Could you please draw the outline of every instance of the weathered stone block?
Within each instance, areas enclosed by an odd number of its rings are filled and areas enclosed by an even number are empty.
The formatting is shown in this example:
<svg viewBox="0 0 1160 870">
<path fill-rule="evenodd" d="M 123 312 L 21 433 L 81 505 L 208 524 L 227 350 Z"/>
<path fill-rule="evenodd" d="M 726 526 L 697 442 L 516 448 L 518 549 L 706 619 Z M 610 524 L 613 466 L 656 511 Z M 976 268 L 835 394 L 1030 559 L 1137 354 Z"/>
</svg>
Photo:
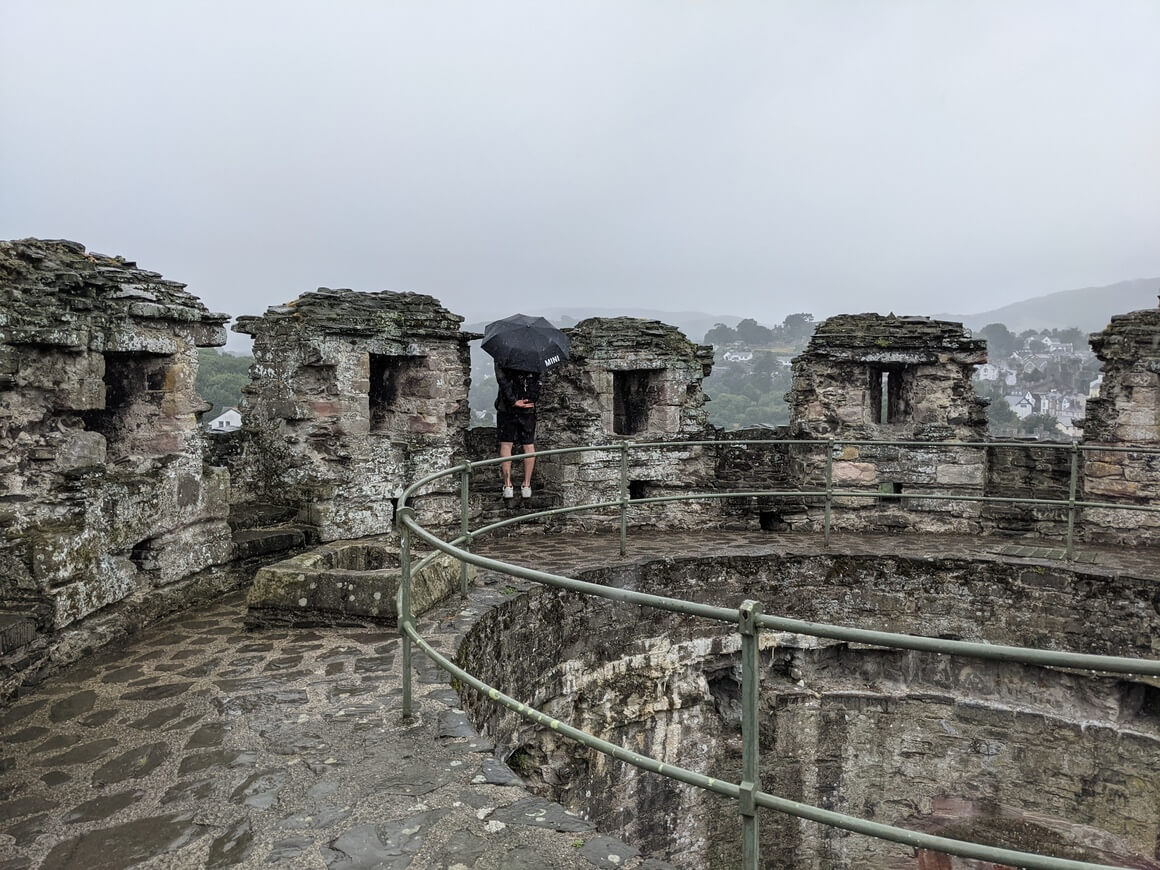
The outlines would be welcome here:
<svg viewBox="0 0 1160 870">
<path fill-rule="evenodd" d="M 137 568 L 129 559 L 105 555 L 97 562 L 88 564 L 66 584 L 53 589 L 47 595 L 52 607 L 52 622 L 54 629 L 60 629 L 98 610 L 125 598 L 137 589 Z"/>
<path fill-rule="evenodd" d="M 1084 467 L 1084 472 L 1085 476 L 1093 478 L 1114 477 L 1122 477 L 1124 473 L 1124 466 L 1120 463 L 1095 460 L 1089 460 Z"/>
<path fill-rule="evenodd" d="M 852 462 L 840 461 L 834 463 L 832 469 L 832 478 L 835 484 L 860 484 L 864 485 L 878 483 L 878 471 L 875 465 L 863 462 Z"/>
<path fill-rule="evenodd" d="M 1123 374 L 1121 382 L 1126 386 L 1136 388 L 1141 388 L 1156 387 L 1157 383 L 1157 374 L 1145 371 L 1130 371 Z"/>
<path fill-rule="evenodd" d="M 307 553 L 258 570 L 247 596 L 247 606 L 253 610 L 274 610 L 305 617 L 316 617 L 320 614 L 369 618 L 391 624 L 396 623 L 395 598 L 400 582 L 398 545 L 381 541 L 334 541 Z M 459 561 L 440 553 L 420 571 L 412 575 L 412 612 L 419 615 L 459 589 L 460 579 Z M 475 577 L 475 566 L 469 566 L 469 581 Z"/>
<path fill-rule="evenodd" d="M 963 465 L 941 465 L 937 466 L 935 478 L 938 484 L 943 485 L 982 486 L 984 481 L 984 469 L 981 464 Z"/>
<path fill-rule="evenodd" d="M 154 585 L 162 586 L 175 582 L 211 566 L 225 564 L 231 559 L 233 546 L 229 525 L 223 521 L 208 521 L 161 535 L 136 547 L 132 556 L 142 570 L 149 574 Z"/>
</svg>

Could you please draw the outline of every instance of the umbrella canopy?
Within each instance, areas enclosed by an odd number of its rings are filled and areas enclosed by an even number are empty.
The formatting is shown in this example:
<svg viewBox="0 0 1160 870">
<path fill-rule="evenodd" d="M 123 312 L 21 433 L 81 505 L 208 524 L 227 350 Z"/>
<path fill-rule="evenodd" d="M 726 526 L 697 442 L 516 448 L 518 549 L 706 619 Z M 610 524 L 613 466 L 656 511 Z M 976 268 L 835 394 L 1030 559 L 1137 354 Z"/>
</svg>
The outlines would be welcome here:
<svg viewBox="0 0 1160 870">
<path fill-rule="evenodd" d="M 516 314 L 493 322 L 487 325 L 482 343 L 483 350 L 493 357 L 498 364 L 506 368 L 540 373 L 569 358 L 570 351 L 568 337 L 543 317 Z"/>
</svg>

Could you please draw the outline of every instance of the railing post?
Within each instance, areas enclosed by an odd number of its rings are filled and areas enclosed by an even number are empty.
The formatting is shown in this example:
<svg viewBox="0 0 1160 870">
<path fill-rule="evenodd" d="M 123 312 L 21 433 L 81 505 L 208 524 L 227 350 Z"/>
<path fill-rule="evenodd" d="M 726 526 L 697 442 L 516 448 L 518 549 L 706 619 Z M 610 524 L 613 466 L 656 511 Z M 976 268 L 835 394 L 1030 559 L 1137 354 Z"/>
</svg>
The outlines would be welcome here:
<svg viewBox="0 0 1160 870">
<path fill-rule="evenodd" d="M 746 870 L 758 870 L 760 862 L 759 829 L 755 795 L 760 789 L 759 707 L 760 691 L 759 646 L 759 628 L 757 620 L 761 612 L 761 603 L 747 599 L 739 608 L 742 662 L 742 734 L 743 748 L 739 803 L 743 826 L 743 857 L 742 867 Z"/>
<path fill-rule="evenodd" d="M 620 533 L 620 556 L 626 556 L 628 493 L 628 464 L 627 460 L 628 442 L 622 441 L 620 445 Z"/>
<path fill-rule="evenodd" d="M 411 638 L 405 631 L 411 622 L 411 532 L 404 522 L 404 518 L 414 517 L 414 510 L 408 506 L 398 510 L 397 526 L 400 536 L 400 584 L 399 611 L 397 615 L 398 626 L 402 639 L 402 692 L 403 720 L 413 719 L 412 693 Z"/>
<path fill-rule="evenodd" d="M 462 545 L 463 550 L 470 550 L 470 539 L 467 537 L 470 529 L 469 522 L 469 506 L 471 465 L 465 462 L 462 467 L 460 481 L 461 521 L 461 532 L 465 539 Z M 468 567 L 467 562 L 460 560 L 460 595 L 466 599 L 468 592 Z"/>
<path fill-rule="evenodd" d="M 1073 558 L 1074 537 L 1075 505 L 1078 475 L 1078 460 L 1079 450 L 1078 443 L 1073 441 L 1071 449 L 1067 531 L 1065 557 L 1070 562 Z"/>
<path fill-rule="evenodd" d="M 828 549 L 830 542 L 831 518 L 833 458 L 834 450 L 841 443 L 828 441 L 825 474 L 825 495 L 824 518 L 824 547 Z"/>
</svg>

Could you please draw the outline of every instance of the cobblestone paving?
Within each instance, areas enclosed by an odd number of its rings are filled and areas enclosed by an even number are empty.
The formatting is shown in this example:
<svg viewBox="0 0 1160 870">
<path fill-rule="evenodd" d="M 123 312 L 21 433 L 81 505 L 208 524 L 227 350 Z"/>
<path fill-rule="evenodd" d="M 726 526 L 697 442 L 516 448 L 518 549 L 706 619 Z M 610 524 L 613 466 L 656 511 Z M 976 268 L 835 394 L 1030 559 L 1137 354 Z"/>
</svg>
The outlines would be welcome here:
<svg viewBox="0 0 1160 870">
<path fill-rule="evenodd" d="M 400 640 L 393 631 L 346 628 L 245 630 L 242 597 L 233 596 L 204 609 L 174 618 L 59 674 L 0 712 L 0 869 L 267 866 L 315 868 L 440 868 L 466 870 L 620 867 L 658 870 L 668 866 L 592 829 L 586 821 L 528 793 L 465 719 L 445 675 L 416 652 L 416 720 L 401 719 Z M 615 535 L 535 534 L 489 541 L 481 552 L 536 567 L 566 572 L 619 560 Z M 820 550 L 818 540 L 758 533 L 709 532 L 696 534 L 633 533 L 627 560 L 644 561 L 661 556 Z M 525 584 L 485 572 L 466 603 L 457 599 L 423 618 L 423 634 L 447 652 L 476 615 Z M 979 539 L 835 537 L 835 552 L 986 555 L 987 544 Z M 1085 569 L 1155 573 L 1157 558 L 1148 551 L 1083 550 Z"/>
</svg>

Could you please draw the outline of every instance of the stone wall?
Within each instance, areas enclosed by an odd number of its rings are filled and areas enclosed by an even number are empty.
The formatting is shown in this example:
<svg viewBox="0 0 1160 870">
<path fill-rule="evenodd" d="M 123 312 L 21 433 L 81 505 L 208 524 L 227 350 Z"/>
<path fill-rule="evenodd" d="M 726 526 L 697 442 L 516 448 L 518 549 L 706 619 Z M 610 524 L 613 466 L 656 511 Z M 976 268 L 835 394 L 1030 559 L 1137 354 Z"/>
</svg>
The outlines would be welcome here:
<svg viewBox="0 0 1160 870">
<path fill-rule="evenodd" d="M 798 446 L 785 442 L 787 434 L 784 428 L 775 429 L 754 428 L 717 432 L 716 460 L 714 487 L 725 492 L 773 491 L 784 495 L 726 498 L 717 502 L 725 526 L 732 528 L 758 528 L 769 531 L 789 531 L 810 526 L 809 505 L 820 503 L 818 499 L 793 497 L 792 493 L 801 488 L 795 470 L 800 464 L 802 450 L 811 449 L 806 445 Z M 740 441 L 769 442 L 741 444 Z"/>
<path fill-rule="evenodd" d="M 447 311 L 432 296 L 390 292 L 367 293 L 324 289 L 304 294 L 287 305 L 270 308 L 263 317 L 240 317 L 234 330 L 254 336 L 254 364 L 241 409 L 248 446 L 232 470 L 239 489 L 238 498 L 289 506 L 326 541 L 383 533 L 393 528 L 394 503 L 409 482 L 461 460 L 468 421 L 469 334 L 458 331 L 462 318 Z M 436 523 L 450 519 L 457 506 L 458 481 L 452 479 L 419 498 L 425 520 Z"/>
<path fill-rule="evenodd" d="M 537 472 L 564 504 L 580 504 L 620 499 L 620 451 L 614 448 L 623 443 L 661 443 L 671 445 L 632 451 L 629 455 L 628 479 L 631 498 L 649 498 L 708 488 L 713 478 L 713 452 L 683 443 L 713 438 L 701 383 L 712 367 L 712 348 L 690 342 L 677 328 L 655 321 L 623 317 L 586 319 L 568 331 L 572 358 L 548 372 L 539 404 L 537 446 L 541 448 L 610 444 L 614 449 L 559 458 L 542 464 Z M 639 511 L 638 516 L 663 525 L 679 525 L 707 512 L 703 504 L 673 505 L 662 513 Z"/>
<path fill-rule="evenodd" d="M 985 452 L 986 480 L 985 493 L 988 497 L 1055 500 L 1065 502 L 1069 499 L 1072 455 L 1071 444 L 1046 444 L 1029 442 L 1025 445 L 1005 443 L 1001 446 L 989 446 Z M 1060 540 L 1066 538 L 1068 523 L 1068 508 L 1064 506 L 993 502 L 985 505 L 982 513 L 983 529 L 988 534 Z M 1077 453 L 1077 484 L 1083 455 Z"/>
<path fill-rule="evenodd" d="M 1147 309 L 1113 317 L 1106 329 L 1089 337 L 1092 349 L 1103 364 L 1103 378 L 1098 398 L 1089 399 L 1083 428 L 1085 445 L 1123 449 L 1085 452 L 1082 494 L 1086 499 L 1112 502 L 1129 506 L 1155 506 L 1160 492 L 1160 455 L 1141 453 L 1131 447 L 1160 448 L 1160 309 Z M 1083 510 L 1082 518 L 1088 540 L 1123 543 L 1160 541 L 1160 514 L 1120 509 L 1093 508 Z"/>
<path fill-rule="evenodd" d="M 763 631 L 761 713 L 762 788 L 771 793 L 877 821 L 1096 862 L 1148 867 L 1160 829 L 1160 693 L 1144 680 L 877 648 Z M 586 572 L 581 579 L 718 605 L 755 597 L 781 616 L 878 629 L 1106 654 L 1156 656 L 1159 624 L 1151 579 L 998 560 L 840 556 L 787 553 L 776 558 L 673 559 Z M 591 733 L 673 764 L 736 782 L 740 773 L 739 636 L 727 626 L 552 590 L 537 590 L 503 604 L 483 617 L 459 649 L 459 663 L 495 687 Z M 533 786 L 647 851 L 659 850 L 679 867 L 734 866 L 741 842 L 735 805 L 589 752 L 468 692 L 464 706 L 511 755 L 508 762 Z M 918 867 L 910 849 L 761 811 L 762 855 L 770 867 Z"/>
<path fill-rule="evenodd" d="M 202 438 L 195 415 L 207 407 L 195 393 L 198 347 L 224 345 L 226 315 L 211 313 L 180 284 L 120 258 L 91 253 L 77 242 L 29 240 L 0 242 L 0 603 L 5 621 L 24 620 L 28 626 L 3 677 L 3 690 L 52 656 L 66 660 L 109 638 L 139 615 L 175 607 L 202 589 L 216 591 L 230 582 L 208 571 L 231 558 L 227 472 L 202 464 Z M 111 611 L 120 613 L 120 629 L 96 617 Z"/>
<path fill-rule="evenodd" d="M 985 405 L 976 398 L 971 380 L 974 366 L 986 361 L 985 342 L 970 337 L 960 324 L 926 318 L 866 314 L 836 316 L 820 323 L 804 352 L 793 361 L 793 385 L 787 397 L 790 407 L 790 436 L 801 439 L 876 440 L 931 442 L 931 448 L 920 445 L 893 447 L 840 443 L 832 451 L 830 474 L 835 487 L 867 494 L 836 499 L 832 519 L 836 528 L 873 531 L 911 529 L 968 533 L 978 531 L 979 505 L 973 502 L 925 500 L 906 496 L 958 493 L 981 496 L 984 482 L 983 456 L 981 450 L 938 446 L 938 442 L 983 441 L 986 435 Z M 805 488 L 824 487 L 827 465 L 825 450 L 805 451 L 797 466 L 798 483 Z"/>
</svg>

